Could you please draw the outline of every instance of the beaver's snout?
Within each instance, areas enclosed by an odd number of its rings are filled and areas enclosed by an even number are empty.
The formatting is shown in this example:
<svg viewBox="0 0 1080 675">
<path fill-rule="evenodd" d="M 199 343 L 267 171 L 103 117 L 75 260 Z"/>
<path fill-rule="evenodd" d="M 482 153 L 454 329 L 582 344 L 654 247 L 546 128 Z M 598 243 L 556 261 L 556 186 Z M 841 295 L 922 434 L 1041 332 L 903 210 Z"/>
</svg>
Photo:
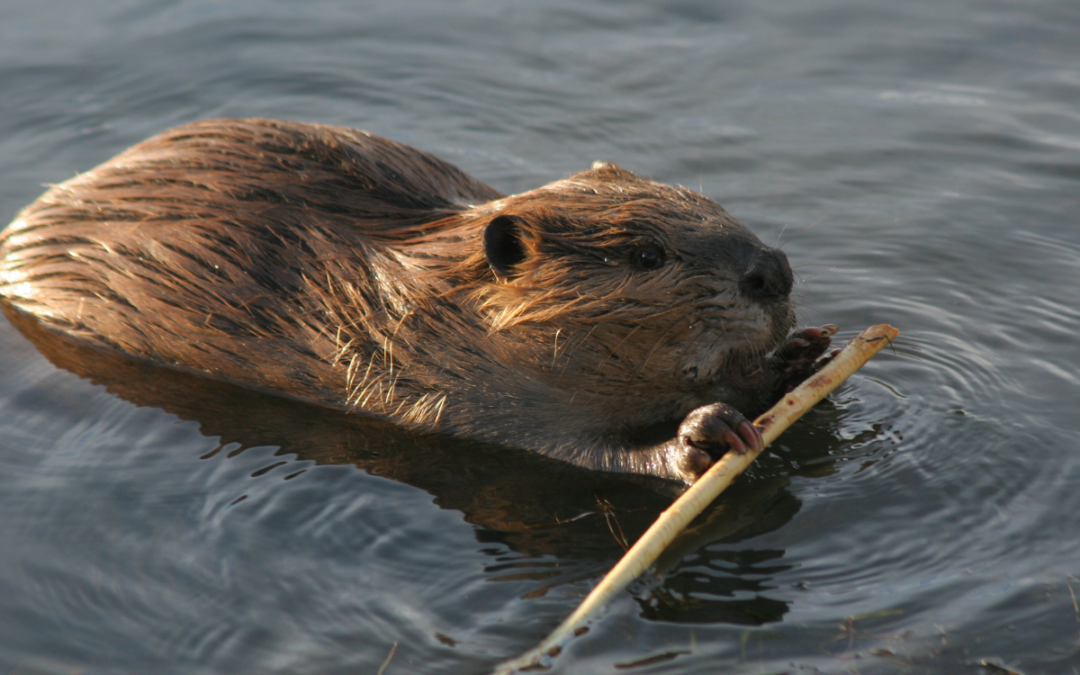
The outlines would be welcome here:
<svg viewBox="0 0 1080 675">
<path fill-rule="evenodd" d="M 764 248 L 756 250 L 740 283 L 740 291 L 751 299 L 758 301 L 773 301 L 783 299 L 791 293 L 793 282 L 793 274 L 787 258 L 783 251 L 777 249 Z"/>
</svg>

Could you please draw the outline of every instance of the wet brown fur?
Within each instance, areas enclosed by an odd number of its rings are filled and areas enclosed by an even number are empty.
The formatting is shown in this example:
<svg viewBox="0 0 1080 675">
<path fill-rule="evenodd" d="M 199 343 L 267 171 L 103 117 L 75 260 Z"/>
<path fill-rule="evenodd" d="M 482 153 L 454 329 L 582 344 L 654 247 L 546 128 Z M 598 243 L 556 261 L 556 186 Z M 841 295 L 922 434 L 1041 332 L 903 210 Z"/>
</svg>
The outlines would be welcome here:
<svg viewBox="0 0 1080 675">
<path fill-rule="evenodd" d="M 769 250 L 716 203 L 689 190 L 657 184 L 608 163 L 529 192 L 507 197 L 427 153 L 363 132 L 335 127 L 263 120 L 209 120 L 170 130 L 49 191 L 17 217 L 0 238 L 0 294 L 10 306 L 77 340 L 141 359 L 326 405 L 390 419 L 402 425 L 521 447 L 595 469 L 643 473 L 680 480 L 693 478 L 665 444 L 641 441 L 643 428 L 677 422 L 697 407 L 717 400 L 752 408 L 773 394 L 774 382 L 754 379 L 766 354 L 780 344 L 794 323 L 789 297 L 752 298 L 739 289 L 755 259 Z M 498 272 L 484 246 L 484 228 L 499 216 L 511 216 L 522 259 Z M 663 253 L 664 263 L 651 271 L 632 264 L 643 247 Z"/>
</svg>

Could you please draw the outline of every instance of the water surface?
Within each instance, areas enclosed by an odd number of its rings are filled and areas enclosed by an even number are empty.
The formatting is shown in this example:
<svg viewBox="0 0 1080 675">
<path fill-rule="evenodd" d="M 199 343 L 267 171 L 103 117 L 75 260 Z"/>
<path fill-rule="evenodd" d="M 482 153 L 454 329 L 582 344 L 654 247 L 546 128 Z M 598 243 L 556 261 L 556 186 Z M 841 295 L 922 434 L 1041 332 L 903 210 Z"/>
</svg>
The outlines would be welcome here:
<svg viewBox="0 0 1080 675">
<path fill-rule="evenodd" d="M 903 337 L 785 436 L 666 558 L 660 574 L 637 583 L 553 664 L 562 673 L 982 673 L 984 659 L 1028 674 L 1080 672 L 1080 460 L 1077 450 L 1080 343 L 1080 6 L 1067 0 L 1020 2 L 544 2 L 385 2 L 43 1 L 0 7 L 0 212 L 10 218 L 41 191 L 172 125 L 214 116 L 263 116 L 355 126 L 429 150 L 506 193 L 532 189 L 604 158 L 661 181 L 700 189 L 787 253 L 796 269 L 801 320 L 839 323 L 847 338 L 866 325 L 889 321 Z M 532 646 L 563 619 L 621 553 L 618 532 L 635 538 L 668 502 L 652 490 L 492 449 L 415 437 L 307 407 L 151 370 L 33 346 L 7 321 L 0 324 L 0 673 L 376 673 L 394 648 L 386 673 L 480 673 Z"/>
</svg>

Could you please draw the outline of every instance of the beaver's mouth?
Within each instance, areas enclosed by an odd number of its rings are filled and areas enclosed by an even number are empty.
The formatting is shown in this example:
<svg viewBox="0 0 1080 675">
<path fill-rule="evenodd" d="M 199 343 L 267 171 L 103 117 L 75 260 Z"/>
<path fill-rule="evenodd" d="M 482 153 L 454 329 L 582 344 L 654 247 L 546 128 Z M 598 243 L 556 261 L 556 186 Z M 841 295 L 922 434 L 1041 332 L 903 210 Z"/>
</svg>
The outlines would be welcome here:
<svg viewBox="0 0 1080 675">
<path fill-rule="evenodd" d="M 696 401 L 711 402 L 729 397 L 757 406 L 756 394 L 768 387 L 765 382 L 771 379 L 770 368 L 775 355 L 786 343 L 795 324 L 794 312 L 790 303 L 774 303 L 758 316 L 761 320 L 750 325 L 734 325 L 718 321 L 695 339 L 693 352 L 686 353 L 680 375 L 688 394 Z"/>
</svg>

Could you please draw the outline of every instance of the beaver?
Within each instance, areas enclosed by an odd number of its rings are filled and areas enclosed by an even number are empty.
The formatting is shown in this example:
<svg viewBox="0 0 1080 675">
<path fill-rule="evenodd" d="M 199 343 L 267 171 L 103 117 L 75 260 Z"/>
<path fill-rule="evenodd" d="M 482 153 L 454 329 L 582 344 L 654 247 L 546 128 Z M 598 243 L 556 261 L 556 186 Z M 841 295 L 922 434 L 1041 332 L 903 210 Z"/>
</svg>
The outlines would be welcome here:
<svg viewBox="0 0 1080 675">
<path fill-rule="evenodd" d="M 693 191 L 647 180 L 608 162 L 531 191 L 508 197 L 428 153 L 363 131 L 295 122 L 220 119 L 197 122 L 166 131 L 51 189 L 23 210 L 0 236 L 0 294 L 6 306 L 73 340 L 135 359 L 347 411 L 376 416 L 406 427 L 527 449 L 591 469 L 642 474 L 689 484 L 724 452 L 761 448 L 761 436 L 744 415 L 762 410 L 811 373 L 825 357 L 835 325 L 794 331 L 791 269 L 783 252 L 767 246 L 715 202 Z"/>
</svg>

